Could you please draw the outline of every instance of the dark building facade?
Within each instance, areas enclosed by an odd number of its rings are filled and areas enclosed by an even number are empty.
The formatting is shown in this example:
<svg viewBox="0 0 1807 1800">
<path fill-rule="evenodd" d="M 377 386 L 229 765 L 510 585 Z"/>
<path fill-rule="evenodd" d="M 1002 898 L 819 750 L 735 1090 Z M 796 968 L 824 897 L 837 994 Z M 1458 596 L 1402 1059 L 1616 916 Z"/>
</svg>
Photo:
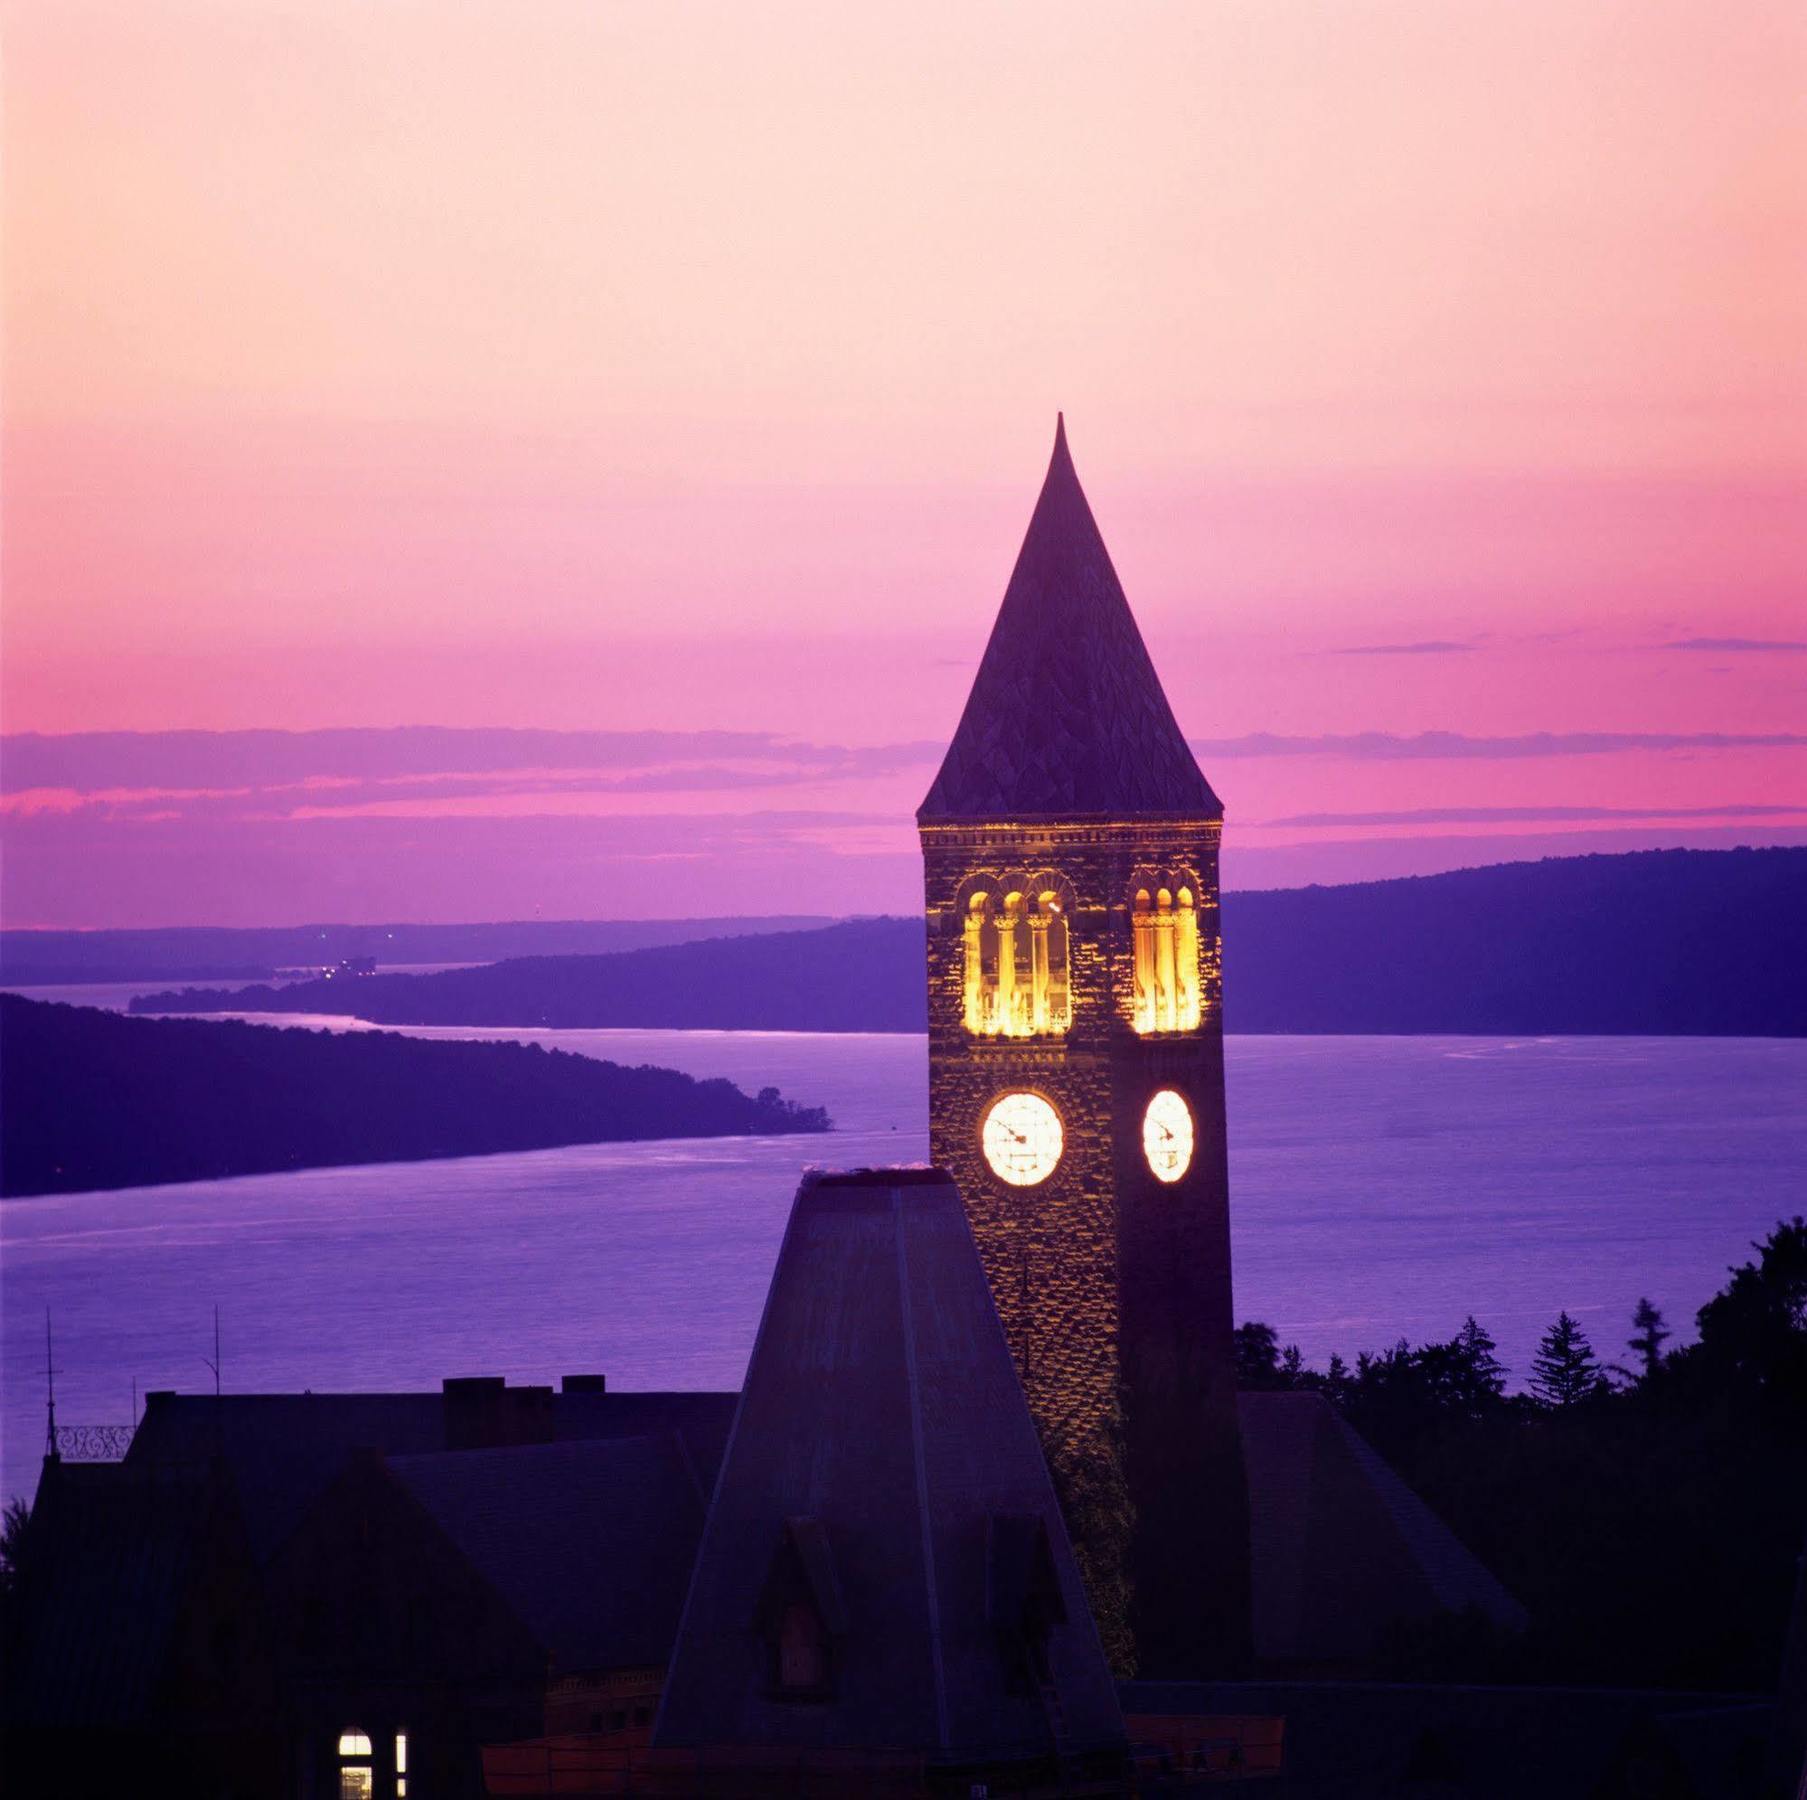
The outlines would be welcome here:
<svg viewBox="0 0 1807 1800">
<path fill-rule="evenodd" d="M 1064 1505 L 1106 1643 L 1118 1667 L 1165 1673 L 1233 1672 L 1249 1655 L 1248 1524 L 1234 1385 L 1223 1070 L 1218 854 L 1223 808 L 1184 743 L 1072 466 L 1064 425 L 958 731 L 918 816 L 925 864 L 932 1160 L 955 1176 Z"/>
<path fill-rule="evenodd" d="M 448 1379 L 441 1393 L 153 1395 L 122 1464 L 45 1463 L 5 1623 L 5 1679 L 0 1684 L 0 1790 L 77 1797 L 178 1792 L 213 1800 L 397 1800 L 483 1794 L 481 1746 L 561 1733 L 648 1730 L 736 1399 L 731 1393 L 610 1393 L 598 1376 L 569 1376 L 562 1387 L 508 1387 L 500 1377 Z"/>
</svg>

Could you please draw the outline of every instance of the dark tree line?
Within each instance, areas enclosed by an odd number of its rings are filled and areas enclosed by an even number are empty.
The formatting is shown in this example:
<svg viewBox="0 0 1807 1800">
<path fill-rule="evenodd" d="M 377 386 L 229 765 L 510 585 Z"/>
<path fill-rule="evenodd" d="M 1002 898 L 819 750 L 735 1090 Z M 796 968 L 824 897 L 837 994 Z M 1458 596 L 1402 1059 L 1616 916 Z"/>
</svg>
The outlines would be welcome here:
<svg viewBox="0 0 1807 1800">
<path fill-rule="evenodd" d="M 752 1097 L 724 1079 L 702 1080 L 654 1066 L 629 1067 L 528 1044 L 432 1041 L 376 1031 L 335 1033 L 202 1020 L 148 1020 L 0 995 L 0 1195 L 67 1192 L 315 1167 L 493 1153 L 616 1140 L 826 1131 L 830 1124 L 822 1109 L 798 1107 L 770 1087 Z"/>
<path fill-rule="evenodd" d="M 1248 1322 L 1235 1333 L 1239 1385 L 1322 1392 L 1529 1608 L 1531 1632 L 1514 1641 L 1465 1623 L 1443 1627 L 1394 1648 L 1401 1677 L 1591 1683 L 1768 1692 L 1777 1682 L 1786 1615 L 1807 1528 L 1807 1217 L 1779 1223 L 1696 1316 L 1697 1341 L 1675 1350 L 1661 1309 L 1642 1298 L 1629 1321 L 1625 1362 L 1603 1360 L 1576 1319 L 1562 1311 L 1544 1334 L 1519 1392 L 1486 1330 L 1471 1316 L 1449 1341 L 1394 1346 L 1314 1369 L 1266 1323 Z"/>
</svg>

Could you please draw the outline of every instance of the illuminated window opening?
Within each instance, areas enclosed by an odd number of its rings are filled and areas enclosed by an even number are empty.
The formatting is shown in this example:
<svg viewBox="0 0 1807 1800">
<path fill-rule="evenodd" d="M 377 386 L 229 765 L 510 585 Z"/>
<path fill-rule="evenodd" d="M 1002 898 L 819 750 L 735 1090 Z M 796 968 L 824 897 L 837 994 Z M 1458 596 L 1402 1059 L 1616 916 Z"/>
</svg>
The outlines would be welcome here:
<svg viewBox="0 0 1807 1800">
<path fill-rule="evenodd" d="M 983 889 L 970 895 L 963 916 L 963 1015 L 966 1031 L 975 1036 L 1026 1037 L 1065 1033 L 1071 1025 L 1070 938 L 1066 907 L 1058 888 L 1042 888 L 1031 894 L 1012 889 L 1000 899 Z"/>
<path fill-rule="evenodd" d="M 990 896 L 982 891 L 971 895 L 963 921 L 964 988 L 964 1018 L 967 1031 L 974 1035 L 984 1035 L 990 1008 L 985 969 L 986 935 L 989 924 Z"/>
<path fill-rule="evenodd" d="M 368 1734 L 354 1729 L 341 1732 L 338 1742 L 338 1753 L 340 1761 L 338 1788 L 339 1800 L 374 1800 L 375 1791 L 372 1742 Z"/>
<path fill-rule="evenodd" d="M 1180 886 L 1177 893 L 1163 885 L 1151 893 L 1146 887 L 1137 889 L 1132 908 L 1133 958 L 1133 1024 L 1140 1034 L 1193 1030 L 1201 1023 L 1200 938 L 1195 897 L 1190 887 Z"/>
<path fill-rule="evenodd" d="M 1135 894 L 1133 914 L 1134 984 L 1134 1026 L 1137 1033 L 1146 1034 L 1157 1030 L 1157 1002 L 1152 897 L 1145 887 Z"/>
</svg>

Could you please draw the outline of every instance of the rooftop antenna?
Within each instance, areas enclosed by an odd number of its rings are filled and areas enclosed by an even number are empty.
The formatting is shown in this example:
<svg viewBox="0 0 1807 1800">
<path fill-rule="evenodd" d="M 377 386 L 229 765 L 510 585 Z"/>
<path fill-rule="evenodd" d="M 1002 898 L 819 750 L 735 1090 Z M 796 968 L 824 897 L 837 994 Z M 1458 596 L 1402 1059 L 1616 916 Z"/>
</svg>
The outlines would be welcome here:
<svg viewBox="0 0 1807 1800">
<path fill-rule="evenodd" d="M 53 1359 L 51 1313 L 47 1305 L 46 1310 L 46 1353 L 47 1413 L 46 1460 L 58 1459 L 57 1427 L 55 1415 L 54 1382 L 55 1369 Z"/>
<path fill-rule="evenodd" d="M 216 1303 L 213 1310 L 214 1340 L 214 1354 L 211 1360 L 202 1358 L 214 1375 L 216 1399 L 221 1395 L 220 1368 L 221 1363 L 219 1309 Z"/>
</svg>

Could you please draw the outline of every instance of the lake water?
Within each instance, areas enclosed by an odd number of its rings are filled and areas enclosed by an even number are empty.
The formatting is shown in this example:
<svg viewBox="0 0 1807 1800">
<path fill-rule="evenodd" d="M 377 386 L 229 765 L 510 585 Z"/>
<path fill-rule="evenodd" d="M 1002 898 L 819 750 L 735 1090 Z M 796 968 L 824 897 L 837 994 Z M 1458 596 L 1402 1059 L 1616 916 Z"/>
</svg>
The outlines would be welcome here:
<svg viewBox="0 0 1807 1800">
<path fill-rule="evenodd" d="M 67 1423 L 126 1422 L 136 1388 L 208 1389 L 213 1304 L 221 1309 L 226 1387 L 237 1391 L 436 1387 L 444 1375 L 490 1373 L 525 1382 L 599 1370 L 622 1388 L 738 1386 L 791 1197 L 804 1165 L 918 1161 L 926 1155 L 926 1050 L 920 1037 L 622 1031 L 493 1032 L 424 1029 L 419 1035 L 531 1038 L 624 1062 L 655 1062 L 828 1106 L 838 1125 L 832 1136 L 594 1146 L 484 1158 L 328 1170 L 7 1203 L 1 1210 L 5 1492 L 30 1492 L 43 1439 L 44 1306 L 55 1314 L 58 1416 Z M 1606 1355 L 1620 1355 L 1636 1299 L 1650 1294 L 1685 1338 L 1695 1310 L 1779 1217 L 1807 1211 L 1807 1043 L 1757 1040 L 1232 1037 L 1227 1050 L 1237 1316 L 1266 1318 L 1312 1359 L 1454 1332 L 1473 1310 L 1522 1372 L 1539 1332 L 1566 1306 Z"/>
</svg>

